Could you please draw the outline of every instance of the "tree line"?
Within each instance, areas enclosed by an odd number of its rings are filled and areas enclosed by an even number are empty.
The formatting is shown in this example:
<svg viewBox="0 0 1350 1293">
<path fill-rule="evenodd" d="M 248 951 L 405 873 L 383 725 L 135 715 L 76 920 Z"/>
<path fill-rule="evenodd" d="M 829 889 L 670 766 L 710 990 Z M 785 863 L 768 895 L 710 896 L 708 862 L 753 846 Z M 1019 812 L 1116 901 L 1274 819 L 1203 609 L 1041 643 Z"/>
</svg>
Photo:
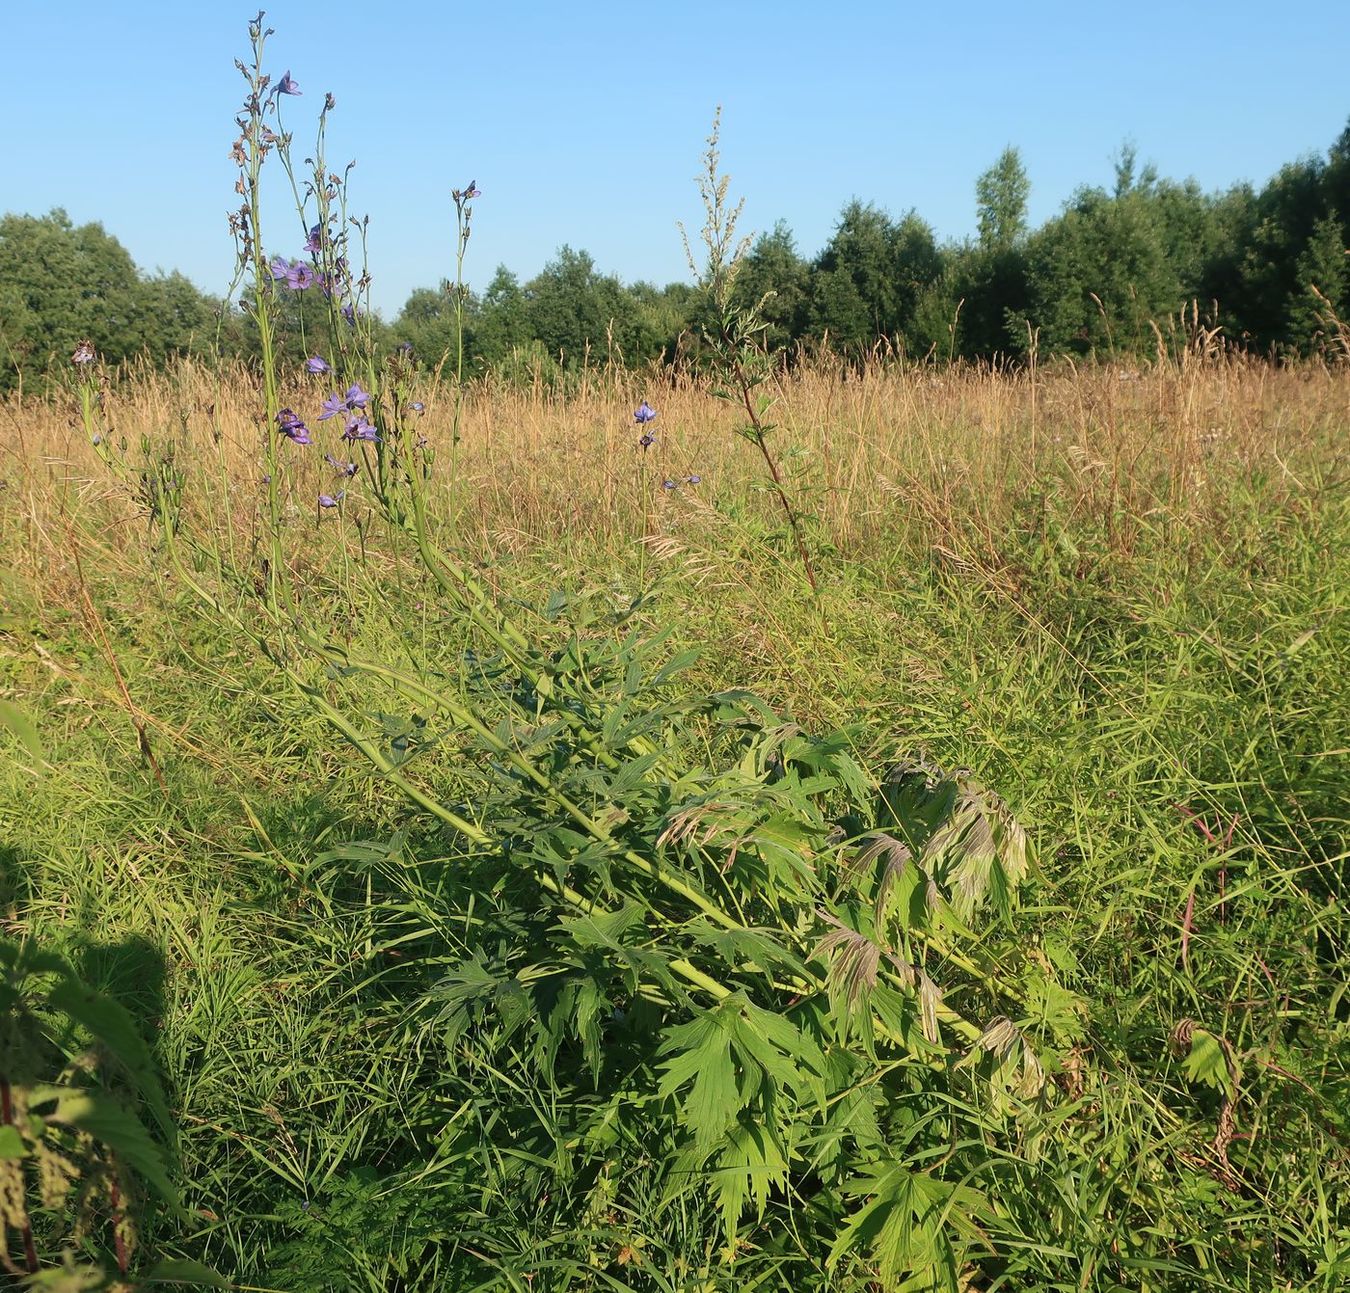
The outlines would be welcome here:
<svg viewBox="0 0 1350 1293">
<path fill-rule="evenodd" d="M 1111 187 L 1083 186 L 1039 229 L 1027 223 L 1030 184 L 1017 148 L 1009 148 L 976 180 L 977 236 L 944 243 L 915 211 L 896 216 L 858 199 L 845 205 L 827 245 L 812 257 L 801 255 L 789 226 L 781 222 L 753 242 L 741 265 L 735 289 L 742 305 L 761 303 L 767 345 L 793 352 L 827 344 L 845 356 L 883 344 L 912 357 L 1019 361 L 1029 354 L 1149 354 L 1157 347 L 1158 331 L 1190 307 L 1231 342 L 1265 354 L 1306 354 L 1317 350 L 1350 313 L 1350 135 L 1349 125 L 1326 153 L 1290 162 L 1258 190 L 1248 183 L 1207 194 L 1194 182 L 1163 179 L 1128 146 L 1119 151 Z M 112 362 L 144 355 L 153 361 L 196 352 L 248 356 L 255 350 L 249 322 L 241 312 L 201 292 L 181 274 L 140 274 L 128 252 L 97 223 L 76 227 L 60 209 L 40 217 L 12 214 L 0 218 L 0 390 L 38 377 L 86 337 Z M 375 321 L 388 345 L 407 343 L 428 363 L 459 362 L 459 322 L 463 322 L 466 372 L 559 369 L 602 361 L 633 365 L 678 358 L 696 348 L 702 303 L 690 284 L 630 283 L 600 271 L 590 254 L 564 246 L 540 273 L 525 281 L 502 265 L 482 292 L 458 295 L 452 283 L 414 290 L 392 322 Z M 319 305 L 292 293 L 289 344 L 303 350 L 306 315 L 319 319 Z"/>
</svg>

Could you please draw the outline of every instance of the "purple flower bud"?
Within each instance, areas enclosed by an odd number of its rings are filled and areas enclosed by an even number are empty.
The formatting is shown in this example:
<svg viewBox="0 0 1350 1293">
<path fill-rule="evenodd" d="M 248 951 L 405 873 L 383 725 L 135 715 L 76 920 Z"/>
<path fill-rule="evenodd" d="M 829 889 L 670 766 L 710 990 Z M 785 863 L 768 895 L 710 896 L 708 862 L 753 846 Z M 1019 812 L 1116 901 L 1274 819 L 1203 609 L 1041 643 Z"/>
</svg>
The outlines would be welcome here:
<svg viewBox="0 0 1350 1293">
<path fill-rule="evenodd" d="M 341 312 L 345 320 L 350 326 L 354 326 L 356 321 L 355 310 L 352 305 L 348 304 L 342 307 Z"/>
<path fill-rule="evenodd" d="M 313 254 L 318 254 L 322 250 L 323 242 L 323 231 L 321 225 L 317 224 L 310 229 L 305 245 L 305 250 Z"/>
<path fill-rule="evenodd" d="M 281 77 L 276 86 L 275 90 L 276 94 L 299 95 L 302 93 L 297 84 L 291 77 L 288 69 Z"/>
<path fill-rule="evenodd" d="M 658 415 L 648 404 L 645 399 L 634 413 L 634 417 L 637 423 L 641 424 L 645 424 L 654 419 Z"/>
<path fill-rule="evenodd" d="M 411 410 L 420 414 L 424 412 L 425 406 L 423 402 L 419 401 L 413 401 L 410 405 Z"/>
<path fill-rule="evenodd" d="M 701 481 L 701 476 L 697 474 L 693 474 L 687 478 L 687 482 L 691 485 L 698 485 Z"/>
<path fill-rule="evenodd" d="M 667 478 L 662 481 L 662 488 L 666 490 L 673 490 L 677 488 L 677 484 L 673 479 Z"/>
<path fill-rule="evenodd" d="M 330 371 L 330 366 L 322 357 L 315 355 L 307 359 L 306 364 L 306 370 L 312 374 L 322 374 Z"/>
<path fill-rule="evenodd" d="M 644 450 L 654 443 L 654 436 L 646 432 L 639 440 L 639 444 Z"/>
</svg>

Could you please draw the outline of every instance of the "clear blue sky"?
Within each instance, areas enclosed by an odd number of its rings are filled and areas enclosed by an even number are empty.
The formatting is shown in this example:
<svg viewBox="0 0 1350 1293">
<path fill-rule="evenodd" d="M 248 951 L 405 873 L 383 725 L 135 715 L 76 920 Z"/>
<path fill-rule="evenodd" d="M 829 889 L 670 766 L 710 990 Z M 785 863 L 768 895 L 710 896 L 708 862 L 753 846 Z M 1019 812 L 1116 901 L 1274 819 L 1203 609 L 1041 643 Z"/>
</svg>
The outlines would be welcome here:
<svg viewBox="0 0 1350 1293">
<path fill-rule="evenodd" d="M 1194 176 L 1207 190 L 1265 178 L 1301 153 L 1324 153 L 1350 117 L 1350 4 L 1191 3 L 921 3 L 693 0 L 672 4 L 514 0 L 462 4 L 280 0 L 268 7 L 270 70 L 291 72 L 305 94 L 286 102 L 287 123 L 303 144 L 326 89 L 339 101 L 329 127 L 329 163 L 355 160 L 353 206 L 370 214 L 375 303 L 391 316 L 414 286 L 431 286 L 453 269 L 450 189 L 476 179 L 481 189 L 468 277 L 481 287 L 501 261 L 528 278 L 564 243 L 589 250 L 605 271 L 662 282 L 687 276 L 675 220 L 697 228 L 701 214 L 693 181 L 714 107 L 723 104 L 723 159 L 755 231 L 786 218 L 807 255 L 823 246 L 844 203 L 856 195 L 898 214 L 913 207 L 946 239 L 974 232 L 974 179 L 1009 142 L 1020 146 L 1032 181 L 1032 222 L 1051 216 L 1080 183 L 1110 183 L 1112 156 L 1127 138 L 1168 177 Z M 145 269 L 178 269 L 214 293 L 228 286 L 233 255 L 224 215 L 236 202 L 228 150 L 243 86 L 232 60 L 247 55 L 247 4 L 68 0 L 4 5 L 5 89 L 11 124 L 0 182 L 0 210 L 39 214 L 60 205 L 78 222 L 100 220 Z M 297 252 L 300 238 L 278 206 L 268 250 Z"/>
</svg>

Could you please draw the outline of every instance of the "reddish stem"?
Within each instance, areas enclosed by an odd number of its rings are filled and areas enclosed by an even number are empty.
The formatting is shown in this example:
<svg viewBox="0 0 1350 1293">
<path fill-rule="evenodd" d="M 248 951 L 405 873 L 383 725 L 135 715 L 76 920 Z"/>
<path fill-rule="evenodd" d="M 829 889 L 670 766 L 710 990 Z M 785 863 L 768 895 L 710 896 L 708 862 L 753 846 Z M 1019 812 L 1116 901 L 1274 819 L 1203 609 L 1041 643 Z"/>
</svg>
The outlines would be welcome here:
<svg viewBox="0 0 1350 1293">
<path fill-rule="evenodd" d="M 30 1222 L 21 1192 L 18 1203 L 19 1213 L 19 1228 L 24 1246 L 26 1273 L 35 1274 L 39 1268 L 37 1255 Z M 10 1083 L 7 1078 L 0 1078 L 0 1120 L 5 1124 L 14 1124 L 14 1108 Z"/>
</svg>

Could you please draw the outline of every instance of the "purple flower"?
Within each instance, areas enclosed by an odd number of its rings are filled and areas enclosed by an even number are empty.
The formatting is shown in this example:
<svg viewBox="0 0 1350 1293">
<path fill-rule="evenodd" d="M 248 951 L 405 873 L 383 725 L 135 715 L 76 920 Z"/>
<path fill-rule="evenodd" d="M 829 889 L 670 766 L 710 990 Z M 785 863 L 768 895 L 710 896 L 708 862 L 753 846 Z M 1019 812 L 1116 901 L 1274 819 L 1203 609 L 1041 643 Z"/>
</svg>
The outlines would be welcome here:
<svg viewBox="0 0 1350 1293">
<path fill-rule="evenodd" d="M 354 476 L 357 470 L 357 465 L 353 462 L 344 462 L 339 460 L 330 453 L 325 455 L 325 460 L 338 474 L 349 477 Z"/>
<path fill-rule="evenodd" d="M 348 389 L 346 395 L 346 407 L 350 409 L 363 408 L 369 403 L 371 396 L 357 384 L 352 384 Z"/>
<path fill-rule="evenodd" d="M 344 318 L 350 326 L 354 326 L 356 321 L 355 310 L 351 304 L 343 305 L 341 311 Z"/>
<path fill-rule="evenodd" d="M 276 256 L 269 264 L 269 270 L 274 281 L 281 281 L 287 278 L 290 268 L 290 263 L 284 257 Z"/>
<path fill-rule="evenodd" d="M 423 402 L 419 401 L 413 401 L 410 405 L 411 410 L 420 414 L 424 412 L 425 406 Z"/>
<path fill-rule="evenodd" d="M 673 490 L 677 488 L 677 484 L 673 479 L 667 478 L 662 481 L 662 488 L 666 490 Z"/>
<path fill-rule="evenodd" d="M 322 374 L 330 371 L 330 366 L 322 357 L 315 355 L 307 359 L 306 364 L 306 370 L 312 374 Z"/>
<path fill-rule="evenodd" d="M 327 420 L 332 417 L 347 411 L 347 404 L 343 397 L 335 392 L 322 401 L 322 410 L 318 420 Z"/>
<path fill-rule="evenodd" d="M 336 507 L 341 502 L 345 495 L 345 491 L 339 491 L 336 496 L 325 493 L 319 493 L 318 500 L 319 506 L 326 509 Z"/>
<path fill-rule="evenodd" d="M 634 413 L 635 421 L 640 424 L 645 424 L 654 419 L 658 415 L 648 404 L 645 399 Z"/>
<path fill-rule="evenodd" d="M 317 254 L 322 250 L 323 242 L 323 231 L 321 225 L 317 224 L 310 229 L 305 245 L 305 250 L 313 254 Z"/>
<path fill-rule="evenodd" d="M 282 408 L 276 416 L 279 431 L 297 444 L 304 445 L 312 443 L 307 428 L 301 419 L 289 408 Z"/>
<path fill-rule="evenodd" d="M 687 478 L 687 482 L 691 485 L 698 485 L 701 481 L 701 476 L 697 474 L 693 474 Z"/>
<path fill-rule="evenodd" d="M 375 427 L 362 418 L 353 417 L 348 421 L 346 429 L 343 434 L 343 439 L 351 441 L 375 441 L 379 439 Z"/>
<path fill-rule="evenodd" d="M 302 93 L 297 84 L 291 77 L 289 69 L 282 75 L 275 88 L 276 94 L 299 95 Z"/>
<path fill-rule="evenodd" d="M 406 340 L 398 344 L 397 349 L 406 355 L 411 355 L 413 351 L 413 346 L 411 342 Z"/>
<path fill-rule="evenodd" d="M 88 340 L 82 340 L 78 344 L 71 356 L 71 363 L 78 366 L 84 366 L 93 362 L 95 358 L 95 352 L 92 342 Z"/>
<path fill-rule="evenodd" d="M 644 450 L 654 443 L 654 437 L 649 433 L 644 433 L 644 435 L 640 438 L 639 443 Z"/>
<path fill-rule="evenodd" d="M 313 269 L 302 262 L 292 261 L 287 269 L 286 278 L 287 287 L 296 291 L 304 291 L 313 284 L 315 277 Z"/>
</svg>

